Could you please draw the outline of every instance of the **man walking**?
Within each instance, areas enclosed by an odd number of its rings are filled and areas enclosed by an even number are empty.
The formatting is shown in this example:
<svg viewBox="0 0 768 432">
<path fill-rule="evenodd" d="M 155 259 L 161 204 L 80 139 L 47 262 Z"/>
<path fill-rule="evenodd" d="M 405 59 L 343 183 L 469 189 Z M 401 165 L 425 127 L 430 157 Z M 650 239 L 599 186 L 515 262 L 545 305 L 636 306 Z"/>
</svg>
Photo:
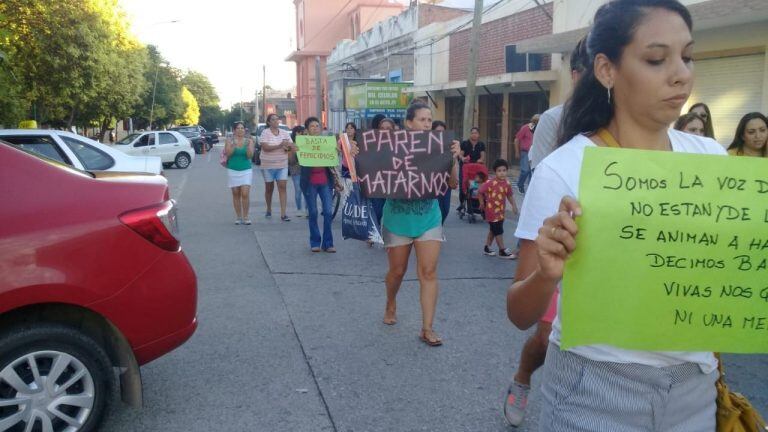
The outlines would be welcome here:
<svg viewBox="0 0 768 432">
<path fill-rule="evenodd" d="M 514 141 L 515 153 L 515 157 L 520 160 L 520 167 L 521 171 L 517 183 L 520 193 L 525 193 L 525 182 L 530 179 L 531 174 L 530 163 L 528 155 L 533 141 L 534 132 L 539 120 L 539 113 L 533 116 L 528 124 L 522 126 L 517 133 Z"/>
</svg>

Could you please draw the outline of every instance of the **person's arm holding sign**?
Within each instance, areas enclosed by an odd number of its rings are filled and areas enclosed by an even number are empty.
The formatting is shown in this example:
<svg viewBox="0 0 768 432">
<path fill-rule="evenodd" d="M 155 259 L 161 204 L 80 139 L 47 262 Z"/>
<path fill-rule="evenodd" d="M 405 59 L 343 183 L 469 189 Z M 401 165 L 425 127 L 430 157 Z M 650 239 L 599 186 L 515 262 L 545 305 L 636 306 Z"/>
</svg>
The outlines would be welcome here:
<svg viewBox="0 0 768 432">
<path fill-rule="evenodd" d="M 520 261 L 517 270 L 518 275 L 528 273 L 523 280 L 518 279 L 509 289 L 507 297 L 507 311 L 509 319 L 519 328 L 527 329 L 537 322 L 546 311 L 558 282 L 562 279 L 565 262 L 576 247 L 575 239 L 578 232 L 578 227 L 574 220 L 575 216 L 581 216 L 581 209 L 579 203 L 571 197 L 565 197 L 561 200 L 558 212 L 544 221 L 535 242 L 527 241 L 522 242 L 520 257 L 533 258 Z"/>
</svg>

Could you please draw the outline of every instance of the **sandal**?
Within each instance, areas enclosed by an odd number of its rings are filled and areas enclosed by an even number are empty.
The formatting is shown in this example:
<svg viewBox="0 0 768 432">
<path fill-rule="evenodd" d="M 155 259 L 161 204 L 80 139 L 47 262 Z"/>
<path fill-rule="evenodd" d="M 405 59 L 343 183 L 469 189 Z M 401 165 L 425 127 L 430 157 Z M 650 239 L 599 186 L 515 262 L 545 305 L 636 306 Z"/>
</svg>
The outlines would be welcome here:
<svg viewBox="0 0 768 432">
<path fill-rule="evenodd" d="M 443 344 L 442 340 L 436 334 L 433 330 L 428 330 L 422 329 L 420 336 L 420 338 L 423 342 L 429 346 L 433 347 L 440 346 Z"/>
</svg>

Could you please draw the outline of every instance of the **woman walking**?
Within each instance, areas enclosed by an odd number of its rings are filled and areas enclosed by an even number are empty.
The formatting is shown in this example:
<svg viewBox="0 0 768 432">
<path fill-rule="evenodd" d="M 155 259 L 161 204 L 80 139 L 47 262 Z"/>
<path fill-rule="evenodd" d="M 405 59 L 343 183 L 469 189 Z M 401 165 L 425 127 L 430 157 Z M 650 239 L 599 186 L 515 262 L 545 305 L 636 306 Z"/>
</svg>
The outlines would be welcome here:
<svg viewBox="0 0 768 432">
<path fill-rule="evenodd" d="M 259 138 L 261 149 L 260 157 L 261 161 L 261 170 L 265 183 L 266 218 L 270 218 L 272 213 L 272 199 L 275 182 L 277 182 L 280 206 L 281 220 L 286 222 L 291 220 L 286 213 L 287 199 L 288 153 L 293 147 L 289 132 L 279 128 L 279 117 L 275 114 L 268 114 L 267 119 L 268 128 L 264 129 Z"/>
<path fill-rule="evenodd" d="M 344 190 L 335 167 L 307 167 L 301 166 L 301 188 L 307 204 L 310 248 L 312 252 L 324 251 L 330 253 L 336 253 L 333 240 L 332 229 L 333 210 L 332 205 L 332 192 L 334 188 L 339 192 Z M 309 136 L 317 136 L 321 134 L 320 120 L 315 117 L 308 117 L 305 122 L 305 128 Z M 323 219 L 323 230 L 321 235 L 318 225 L 318 214 L 317 201 L 319 196 L 321 202 Z"/>
<path fill-rule="evenodd" d="M 442 346 L 442 340 L 433 329 L 433 324 L 439 291 L 437 275 L 437 268 L 441 244 L 444 240 L 440 209 L 437 198 L 418 200 L 387 199 L 383 208 L 382 227 L 382 234 L 388 257 L 389 267 L 385 281 L 387 298 L 383 323 L 393 325 L 397 322 L 396 313 L 396 297 L 407 269 L 409 257 L 412 249 L 416 250 L 417 271 L 420 287 L 420 298 L 422 313 L 422 328 L 419 338 L 429 346 Z M 421 103 L 414 103 L 408 108 L 405 122 L 406 130 L 431 130 L 432 122 L 431 108 Z M 454 155 L 451 174 L 454 187 L 459 174 L 455 161 L 460 149 L 456 141 L 451 148 Z"/>
<path fill-rule="evenodd" d="M 728 149 L 728 153 L 732 155 L 764 157 L 768 156 L 768 118 L 764 115 L 758 112 L 753 112 L 744 115 L 738 124 L 734 138 Z"/>
<path fill-rule="evenodd" d="M 248 225 L 252 223 L 249 217 L 249 194 L 252 183 L 252 170 L 251 159 L 254 153 L 254 142 L 249 138 L 245 137 L 245 128 L 243 122 L 235 122 L 233 125 L 234 133 L 231 139 L 226 139 L 224 151 L 227 156 L 228 185 L 231 189 L 234 209 L 236 214 L 235 225 L 243 224 Z"/>
<path fill-rule="evenodd" d="M 647 150 L 725 155 L 723 148 L 713 140 L 667 128 L 678 116 L 693 87 L 691 20 L 688 10 L 675 0 L 612 0 L 598 9 L 587 43 L 590 63 L 565 107 L 559 148 L 538 165 L 524 203 L 516 235 L 523 241 L 516 277 L 507 297 L 507 312 L 510 320 L 521 329 L 529 328 L 544 314 L 558 285 L 566 297 L 569 288 L 561 283 L 565 262 L 578 244 L 576 217 L 582 214 L 577 200 L 584 148 L 608 145 Z M 663 352 L 631 351 L 608 345 L 579 346 L 566 350 L 560 350 L 562 326 L 559 309 L 551 334 L 544 369 L 539 430 L 549 432 L 633 431 L 650 430 L 679 431 L 715 431 L 716 363 L 712 352 Z"/>
</svg>

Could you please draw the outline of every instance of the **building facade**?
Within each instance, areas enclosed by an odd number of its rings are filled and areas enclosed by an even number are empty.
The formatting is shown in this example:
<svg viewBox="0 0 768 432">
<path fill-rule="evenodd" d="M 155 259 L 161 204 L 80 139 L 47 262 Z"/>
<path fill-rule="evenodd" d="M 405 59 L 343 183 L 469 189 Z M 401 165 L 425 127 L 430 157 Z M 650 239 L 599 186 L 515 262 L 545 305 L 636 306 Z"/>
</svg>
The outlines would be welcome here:
<svg viewBox="0 0 768 432">
<path fill-rule="evenodd" d="M 516 45 L 520 41 L 552 33 L 552 3 L 513 0 L 500 2 L 485 9 L 480 30 L 480 49 L 478 53 L 475 108 L 473 122 L 481 130 L 481 140 L 487 144 L 487 163 L 491 164 L 498 157 L 514 162 L 513 143 L 515 132 L 534 115 L 547 109 L 552 88 L 558 77 L 559 58 L 549 55 L 520 53 Z M 467 139 L 468 131 L 462 131 L 471 26 L 471 15 L 443 23 L 437 23 L 420 29 L 415 36 L 416 41 L 414 86 L 410 89 L 416 97 L 425 97 L 433 107 L 433 118 L 442 119 L 457 136 Z"/>
<path fill-rule="evenodd" d="M 363 127 L 370 125 L 371 118 L 377 114 L 384 114 L 400 123 L 403 118 L 411 95 L 390 97 L 390 93 L 400 91 L 407 86 L 398 83 L 412 83 L 414 79 L 414 36 L 419 28 L 438 22 L 469 15 L 468 10 L 416 3 L 398 15 L 390 17 L 377 23 L 369 30 L 361 34 L 354 40 L 345 40 L 338 43 L 327 61 L 327 73 L 329 84 L 328 110 L 330 130 L 341 130 L 347 121 L 352 121 Z M 360 101 L 360 98 L 350 98 L 348 93 L 360 92 L 366 83 L 371 83 L 367 88 L 372 89 L 370 100 L 381 102 L 382 98 L 375 93 L 386 95 L 391 105 L 374 103 L 369 106 L 348 106 L 347 101 L 351 100 Z M 401 103 L 395 106 L 395 102 Z"/>
<path fill-rule="evenodd" d="M 707 103 L 711 111 L 716 139 L 726 147 L 733 139 L 738 122 L 745 113 L 756 111 L 764 113 L 768 111 L 768 59 L 766 55 L 768 48 L 768 0 L 681 0 L 688 8 L 693 18 L 694 58 L 694 85 L 692 94 L 682 112 L 687 112 L 688 107 L 699 102 Z M 555 0 L 554 5 L 554 31 L 552 35 L 528 39 L 518 44 L 518 52 L 537 54 L 551 54 L 565 57 L 564 64 L 568 64 L 568 56 L 578 40 L 588 33 L 588 26 L 597 8 L 606 2 L 601 0 Z M 570 95 L 571 85 L 570 75 L 566 68 L 561 68 L 550 99 L 552 105 L 561 103 Z"/>
<path fill-rule="evenodd" d="M 297 63 L 296 114 L 300 120 L 312 115 L 321 117 L 325 125 L 327 117 L 317 112 L 316 90 L 320 87 L 321 103 L 321 112 L 327 107 L 327 96 L 326 59 L 337 42 L 344 39 L 354 39 L 361 33 L 369 29 L 377 22 L 384 18 L 398 14 L 405 8 L 402 4 L 378 0 L 293 0 L 296 10 L 297 48 L 286 60 Z M 318 62 L 320 73 L 318 77 L 315 72 Z"/>
</svg>

